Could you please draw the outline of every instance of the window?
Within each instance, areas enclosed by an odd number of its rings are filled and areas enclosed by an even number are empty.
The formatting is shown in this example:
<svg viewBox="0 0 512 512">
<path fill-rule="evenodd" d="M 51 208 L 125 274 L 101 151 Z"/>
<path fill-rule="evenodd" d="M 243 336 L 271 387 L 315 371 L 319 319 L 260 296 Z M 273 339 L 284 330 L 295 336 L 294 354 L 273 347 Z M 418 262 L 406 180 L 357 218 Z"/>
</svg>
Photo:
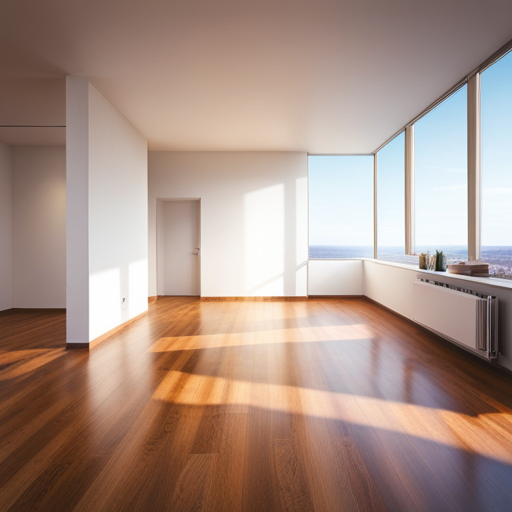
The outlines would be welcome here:
<svg viewBox="0 0 512 512">
<path fill-rule="evenodd" d="M 374 157 L 370 156 L 309 156 L 309 250 L 310 258 L 332 258 L 373 257 L 373 165 Z"/>
<path fill-rule="evenodd" d="M 467 87 L 464 86 L 417 122 L 415 126 L 415 235 L 416 253 L 430 251 L 443 250 L 449 263 L 467 259 Z"/>
<path fill-rule="evenodd" d="M 490 272 L 500 277 L 512 278 L 512 116 L 512 52 L 510 52 L 487 69 L 481 75 L 481 115 L 482 137 L 482 205 L 481 258 L 490 264 Z"/>
<path fill-rule="evenodd" d="M 417 263 L 417 257 L 405 255 L 405 133 L 403 132 L 384 146 L 377 154 L 377 259 L 406 263 Z"/>
</svg>

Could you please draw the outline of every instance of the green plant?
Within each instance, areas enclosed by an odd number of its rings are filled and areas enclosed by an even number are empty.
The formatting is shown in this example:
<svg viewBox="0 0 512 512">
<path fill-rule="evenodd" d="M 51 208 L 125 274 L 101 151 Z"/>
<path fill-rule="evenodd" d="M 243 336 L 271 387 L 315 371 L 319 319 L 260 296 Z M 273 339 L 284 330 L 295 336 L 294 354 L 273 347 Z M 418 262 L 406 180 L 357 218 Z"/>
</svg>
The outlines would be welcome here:
<svg viewBox="0 0 512 512">
<path fill-rule="evenodd" d="M 445 252 L 441 251 L 436 250 L 436 271 L 445 271 L 446 269 L 444 264 L 443 263 L 444 257 L 445 259 L 444 253 Z"/>
</svg>

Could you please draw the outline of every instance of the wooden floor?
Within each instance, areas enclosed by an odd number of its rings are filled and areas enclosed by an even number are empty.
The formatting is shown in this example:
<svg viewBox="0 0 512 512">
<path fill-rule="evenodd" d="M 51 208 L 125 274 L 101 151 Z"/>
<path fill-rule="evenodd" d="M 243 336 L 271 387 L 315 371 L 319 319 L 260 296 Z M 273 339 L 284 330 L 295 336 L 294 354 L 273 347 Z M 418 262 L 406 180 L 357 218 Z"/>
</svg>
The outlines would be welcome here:
<svg viewBox="0 0 512 512">
<path fill-rule="evenodd" d="M 150 305 L 150 313 L 91 351 L 65 350 L 65 315 L 60 312 L 5 312 L 0 314 L 0 511 L 30 511 L 250 511 L 512 511 L 512 377 L 364 299 L 311 300 L 306 302 L 206 302 L 185 298 L 164 298 Z"/>
</svg>

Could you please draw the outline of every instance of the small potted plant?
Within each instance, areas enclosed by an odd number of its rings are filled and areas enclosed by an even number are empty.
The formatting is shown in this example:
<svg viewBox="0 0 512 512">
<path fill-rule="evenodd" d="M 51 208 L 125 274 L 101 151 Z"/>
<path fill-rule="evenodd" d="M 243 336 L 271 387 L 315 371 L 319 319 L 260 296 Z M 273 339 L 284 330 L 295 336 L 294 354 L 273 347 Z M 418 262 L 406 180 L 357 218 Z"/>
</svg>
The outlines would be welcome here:
<svg viewBox="0 0 512 512">
<path fill-rule="evenodd" d="M 443 252 L 444 251 L 440 251 L 436 250 L 436 271 L 446 271 L 447 267 L 447 262 L 446 257 Z"/>
</svg>

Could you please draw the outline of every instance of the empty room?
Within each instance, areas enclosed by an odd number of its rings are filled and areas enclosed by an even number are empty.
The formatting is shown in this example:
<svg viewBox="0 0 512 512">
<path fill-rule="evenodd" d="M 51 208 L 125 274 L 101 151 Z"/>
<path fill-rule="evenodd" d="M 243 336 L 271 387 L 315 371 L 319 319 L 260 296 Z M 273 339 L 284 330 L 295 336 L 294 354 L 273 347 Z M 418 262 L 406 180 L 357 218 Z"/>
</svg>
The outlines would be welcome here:
<svg viewBox="0 0 512 512">
<path fill-rule="evenodd" d="M 265 511 L 499 512 L 512 510 L 512 30 L 512 3 L 503 0 L 410 2 L 405 0 L 201 1 L 5 1 L 0 10 L 0 511 L 19 511 Z"/>
</svg>

